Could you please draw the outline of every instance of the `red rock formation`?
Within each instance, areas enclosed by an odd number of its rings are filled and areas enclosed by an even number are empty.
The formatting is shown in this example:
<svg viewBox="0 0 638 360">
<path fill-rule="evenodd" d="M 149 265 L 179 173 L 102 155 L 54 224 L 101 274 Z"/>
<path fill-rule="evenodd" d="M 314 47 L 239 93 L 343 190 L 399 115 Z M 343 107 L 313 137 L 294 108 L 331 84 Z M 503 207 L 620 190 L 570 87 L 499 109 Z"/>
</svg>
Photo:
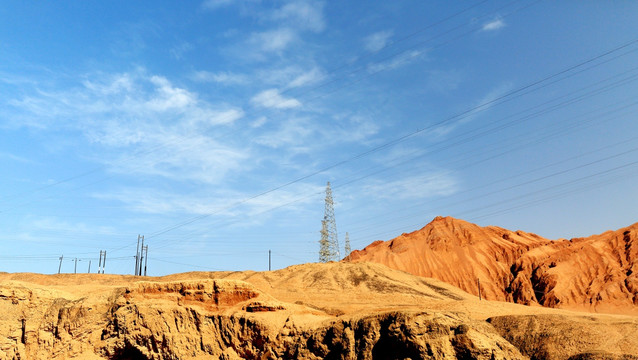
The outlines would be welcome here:
<svg viewBox="0 0 638 360">
<path fill-rule="evenodd" d="M 638 223 L 626 228 L 585 238 L 552 241 L 533 234 L 520 231 L 513 232 L 496 226 L 483 227 L 450 217 L 437 217 L 422 229 L 385 242 L 377 241 L 362 250 L 352 252 L 347 260 L 352 262 L 369 261 L 385 264 L 390 267 L 421 276 L 439 279 L 478 296 L 479 279 L 482 296 L 487 299 L 509 301 L 529 305 L 539 304 L 544 306 L 606 312 L 638 313 Z"/>
</svg>

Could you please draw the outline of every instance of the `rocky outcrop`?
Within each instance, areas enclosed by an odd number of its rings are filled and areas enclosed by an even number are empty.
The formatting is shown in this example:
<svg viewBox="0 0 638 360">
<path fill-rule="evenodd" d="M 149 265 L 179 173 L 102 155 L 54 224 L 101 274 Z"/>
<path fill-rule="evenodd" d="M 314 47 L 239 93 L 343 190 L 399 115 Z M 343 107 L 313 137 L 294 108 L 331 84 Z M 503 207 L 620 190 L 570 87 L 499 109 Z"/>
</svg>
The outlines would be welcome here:
<svg viewBox="0 0 638 360">
<path fill-rule="evenodd" d="M 600 312 L 627 313 L 638 314 L 638 223 L 626 228 L 585 238 L 552 241 L 533 234 L 520 231 L 511 231 L 494 226 L 483 227 L 450 217 L 437 217 L 422 229 L 385 242 L 374 242 L 361 251 L 354 251 L 344 260 L 349 262 L 372 261 L 420 276 L 435 278 L 456 286 L 471 294 L 479 295 L 479 287 L 482 298 L 526 304 Z"/>
<path fill-rule="evenodd" d="M 68 274 L 57 275 L 19 274 L 0 274 L 0 360 L 33 359 L 149 360 L 170 359 L 528 359 L 630 359 L 632 354 L 638 353 L 638 319 L 630 316 L 591 315 L 583 316 L 566 311 L 480 300 L 438 280 L 423 278 L 372 263 L 328 263 L 298 265 L 272 272 L 192 273 L 153 278 L 110 275 Z"/>
<path fill-rule="evenodd" d="M 538 304 L 551 307 L 565 307 L 603 312 L 638 313 L 638 240 L 638 225 L 589 237 L 558 241 L 525 254 L 512 265 L 513 280 L 511 286 L 513 301 L 524 304 Z"/>
<path fill-rule="evenodd" d="M 248 283 L 232 280 L 203 280 L 194 282 L 146 282 L 110 290 L 107 294 L 96 294 L 75 300 L 47 297 L 47 292 L 2 286 L 1 308 L 5 315 L 2 325 L 0 359 L 64 359 L 80 357 L 99 359 L 297 359 L 421 359 L 426 358 L 511 359 L 524 358 L 517 349 L 499 335 L 493 327 L 483 321 L 473 321 L 460 315 L 431 312 L 390 312 L 361 316 L 331 317 L 316 310 L 308 310 L 318 319 L 311 324 L 297 324 L 294 312 L 287 312 L 287 306 L 262 293 Z"/>
</svg>

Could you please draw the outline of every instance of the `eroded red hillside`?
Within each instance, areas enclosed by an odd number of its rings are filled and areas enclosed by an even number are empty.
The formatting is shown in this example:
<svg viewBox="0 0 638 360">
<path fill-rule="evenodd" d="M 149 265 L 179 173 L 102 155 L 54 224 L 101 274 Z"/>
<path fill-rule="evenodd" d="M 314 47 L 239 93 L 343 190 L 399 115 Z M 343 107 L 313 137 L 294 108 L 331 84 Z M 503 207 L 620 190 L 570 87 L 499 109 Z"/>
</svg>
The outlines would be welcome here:
<svg viewBox="0 0 638 360">
<path fill-rule="evenodd" d="M 638 235 L 638 223 L 622 229 L 584 238 L 552 241 L 531 233 L 512 231 L 495 226 L 483 227 L 461 220 L 448 217 L 438 217 L 421 229 L 385 242 L 377 241 L 362 250 L 351 253 L 347 260 L 353 262 L 368 261 L 381 263 L 390 267 L 421 276 L 439 279 L 478 296 L 479 281 L 482 296 L 486 299 L 508 301 L 529 305 L 539 305 L 594 311 L 630 313 L 638 313 L 638 246 L 635 239 Z"/>
</svg>

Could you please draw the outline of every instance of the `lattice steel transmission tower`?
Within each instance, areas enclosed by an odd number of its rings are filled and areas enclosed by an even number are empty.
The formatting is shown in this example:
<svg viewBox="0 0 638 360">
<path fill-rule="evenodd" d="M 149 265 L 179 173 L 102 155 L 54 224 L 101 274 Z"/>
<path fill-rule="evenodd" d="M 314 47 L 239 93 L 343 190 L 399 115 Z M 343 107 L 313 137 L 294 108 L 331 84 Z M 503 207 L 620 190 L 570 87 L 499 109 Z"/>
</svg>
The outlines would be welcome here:
<svg viewBox="0 0 638 360">
<path fill-rule="evenodd" d="M 348 258 L 351 252 L 351 248 L 350 243 L 349 234 L 347 231 L 345 234 L 344 247 L 345 253 L 344 255 Z"/>
<path fill-rule="evenodd" d="M 322 221 L 322 230 L 320 231 L 321 235 L 319 257 L 319 261 L 324 262 L 333 260 L 337 261 L 341 259 L 336 225 L 334 211 L 334 205 L 330 183 L 328 181 L 326 189 L 325 207 L 324 218 Z"/>
</svg>

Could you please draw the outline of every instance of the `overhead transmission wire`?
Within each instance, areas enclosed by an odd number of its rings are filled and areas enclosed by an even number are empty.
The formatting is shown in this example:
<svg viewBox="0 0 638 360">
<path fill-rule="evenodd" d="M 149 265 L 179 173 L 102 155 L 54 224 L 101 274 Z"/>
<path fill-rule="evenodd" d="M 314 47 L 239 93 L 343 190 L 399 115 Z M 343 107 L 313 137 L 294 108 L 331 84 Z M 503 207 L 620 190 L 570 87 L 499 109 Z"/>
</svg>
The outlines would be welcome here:
<svg viewBox="0 0 638 360">
<path fill-rule="evenodd" d="M 580 154 L 576 156 L 537 168 L 508 177 L 500 178 L 484 185 L 472 187 L 449 196 L 445 200 L 457 197 L 462 194 L 467 193 L 474 192 L 483 188 L 507 181 L 539 171 L 543 169 L 558 165 L 602 150 L 614 147 L 621 144 L 626 144 L 636 140 L 638 137 L 634 137 L 627 140 L 609 145 L 590 152 Z M 466 164 L 461 164 L 458 168 L 467 169 L 493 159 L 510 153 L 513 151 L 519 151 L 532 145 L 536 145 L 542 141 L 557 137 L 570 130 L 569 128 L 558 133 L 543 136 L 539 139 L 533 140 L 523 144 L 517 144 L 519 147 L 510 147 L 506 146 L 506 150 L 502 151 L 495 155 L 491 155 L 480 159 L 474 159 Z M 414 203 L 410 206 L 405 206 L 400 210 L 405 211 L 423 206 L 424 202 L 430 205 L 439 201 L 428 199 L 421 202 Z M 381 217 L 387 220 L 387 215 L 379 215 L 355 223 L 360 223 Z M 448 203 L 444 206 L 465 202 L 465 200 L 450 204 Z M 449 163 L 460 163 L 463 158 Z M 587 123 L 593 123 L 593 119 Z M 343 210 L 348 212 L 348 209 Z M 379 223 L 374 224 L 379 226 Z M 582 124 L 580 124 L 582 129 Z"/>
<path fill-rule="evenodd" d="M 492 204 L 464 212 L 465 213 L 470 213 L 487 208 L 497 206 L 503 203 L 510 203 L 515 200 L 546 192 L 546 191 L 580 182 L 587 179 L 610 173 L 614 171 L 636 165 L 638 161 L 634 161 L 629 163 L 618 166 L 583 177 L 571 180 L 561 184 L 556 185 L 513 198 L 505 200 Z M 548 178 L 579 169 L 633 152 L 638 151 L 638 147 L 614 155 L 585 164 L 580 165 L 570 169 L 561 171 L 553 174 L 547 175 L 512 186 L 508 188 L 497 191 L 500 192 L 524 185 L 544 180 Z M 552 194 L 551 196 L 541 199 L 537 199 L 525 204 L 515 206 L 505 210 L 501 210 L 478 217 L 481 218 L 519 208 L 550 200 L 556 199 L 556 196 Z M 573 191 L 566 192 L 562 192 L 561 195 L 567 195 L 575 192 L 582 191 L 582 189 L 573 189 Z M 386 231 L 380 234 L 392 233 L 405 228 L 401 227 L 390 231 Z M 357 238 L 353 242 L 357 243 L 360 242 Z M 487 196 L 491 194 L 485 194 L 479 197 Z"/>
<path fill-rule="evenodd" d="M 552 78 L 557 76 L 557 74 L 562 74 L 566 72 L 570 69 L 576 68 L 584 64 L 592 62 L 594 59 L 598 59 L 606 55 L 635 43 L 634 41 L 627 43 L 609 51 L 596 57 L 574 66 L 562 71 L 562 72 L 552 75 L 544 79 Z M 543 79 L 525 87 L 523 88 L 528 88 L 543 81 Z M 512 94 L 520 91 L 522 89 L 518 89 L 508 94 Z M 477 107 L 478 108 L 482 107 L 485 104 L 482 104 Z M 418 133 L 426 129 L 417 130 Z M 490 101 L 491 102 L 495 102 L 497 99 Z M 467 111 L 464 113 L 468 113 L 471 111 Z M 504 98 L 507 94 L 501 97 Z M 460 117 L 459 115 L 454 117 Z"/>
<path fill-rule="evenodd" d="M 270 192 L 274 191 L 280 188 L 275 188 L 277 189 L 274 189 L 270 191 L 266 192 L 267 193 Z M 300 181 L 308 177 L 303 177 L 305 178 L 301 178 L 297 181 Z M 160 233 L 156 233 L 155 236 L 162 234 Z M 536 84 L 531 84 L 528 86 L 532 86 Z M 261 194 L 257 196 L 259 196 L 264 195 L 262 194 L 266 194 L 264 193 Z M 424 130 L 426 129 L 421 129 L 423 130 L 417 131 L 420 132 Z M 286 186 L 290 184 L 290 183 L 283 185 Z M 180 225 L 180 227 L 186 225 L 184 224 L 185 225 Z M 169 231 L 173 229 L 171 229 L 166 230 Z M 600 56 L 602 56 L 606 55 L 604 54 L 602 55 Z M 564 71 L 566 71 L 570 70 L 568 69 L 566 70 Z M 594 60 L 589 60 L 592 61 Z M 483 105 L 485 105 L 484 103 Z M 194 221 L 196 221 L 195 219 Z M 541 81 L 542 83 L 542 80 Z"/>
<path fill-rule="evenodd" d="M 614 159 L 616 159 L 635 152 L 638 151 L 638 148 L 632 148 L 597 160 L 575 166 L 555 172 L 537 177 L 533 179 L 518 183 L 502 188 L 468 198 L 462 198 L 454 202 L 445 204 L 445 207 L 451 207 L 457 205 L 464 204 L 476 200 L 492 196 L 493 195 L 506 192 L 510 190 L 537 183 L 552 178 L 570 173 L 579 170 Z M 384 217 L 387 221 L 384 223 L 375 223 L 374 227 L 379 227 L 394 223 L 395 223 L 398 218 L 388 219 Z M 372 227 L 366 225 L 365 229 L 368 230 Z M 483 188 L 481 187 L 477 187 L 472 190 L 479 188 Z M 427 202 L 431 205 L 432 201 Z M 356 227 L 353 231 L 357 231 Z"/>
<path fill-rule="evenodd" d="M 323 194 L 321 192 L 317 192 L 302 198 L 298 198 L 286 203 L 281 204 L 256 213 L 252 216 L 257 216 L 292 204 L 306 199 L 312 197 Z M 345 183 L 341 182 L 335 183 L 334 187 L 335 189 L 352 183 L 353 182 L 361 180 L 363 178 L 370 176 L 370 174 Z M 625 151 L 614 155 L 610 157 L 595 161 L 590 164 L 581 165 L 581 167 L 607 160 L 610 158 L 617 157 L 629 152 Z M 594 120 L 601 119 L 597 116 L 592 116 L 590 120 L 577 122 L 573 125 L 581 125 L 581 127 L 583 123 L 590 123 L 594 121 Z M 478 161 L 473 161 L 472 164 L 465 165 L 464 167 L 473 166 L 477 165 L 479 163 L 488 159 L 494 158 L 494 156 L 491 156 L 485 159 Z M 239 222 L 239 219 L 234 221 L 227 221 L 223 223 L 216 223 L 215 226 L 217 228 L 220 226 Z M 182 235 L 187 237 L 201 232 L 197 231 L 197 232 L 193 232 Z M 508 148 L 508 150 L 499 154 L 499 155 L 503 155 L 512 151 L 513 151 L 513 148 Z M 524 145 L 528 146 L 533 144 L 538 143 L 538 139 L 537 141 L 531 141 Z M 562 133 L 556 133 L 554 134 L 550 134 L 550 136 L 546 136 L 543 138 L 554 137 Z M 164 248 L 171 245 L 169 243 L 159 247 L 160 248 Z M 557 164 L 555 163 L 541 167 L 543 168 Z M 619 110 L 618 108 L 613 111 L 607 113 L 610 114 Z M 638 102 L 633 102 L 632 106 L 638 105 Z M 467 192 L 478 188 L 475 188 L 464 191 Z M 625 106 L 620 109 L 626 109 L 629 106 Z M 601 149 L 612 147 L 613 146 L 602 147 Z M 410 159 L 408 161 L 404 161 L 401 163 L 405 163 L 414 159 Z M 529 172 L 538 171 L 538 169 L 535 169 Z M 621 142 L 626 143 L 632 139 Z M 582 157 L 582 154 L 574 158 Z M 514 186 L 520 186 L 525 184 L 525 183 Z M 391 168 L 398 166 L 396 164 L 395 166 L 391 166 Z M 637 149 L 633 149 L 629 151 L 634 151 Z M 188 241 L 186 242 L 192 243 L 193 241 Z M 559 163 L 566 162 L 564 160 Z M 575 169 L 571 169 L 567 171 L 571 171 Z M 614 147 L 618 144 L 613 144 Z M 506 188 L 501 191 L 507 190 Z M 389 169 L 383 169 L 384 171 Z M 379 173 L 376 172 L 372 174 Z M 419 157 L 424 156 L 420 155 Z M 589 152 L 591 153 L 595 151 Z"/>
<path fill-rule="evenodd" d="M 609 158 L 616 157 L 628 153 L 627 151 L 620 153 L 604 159 L 600 159 L 592 163 L 597 163 L 602 161 L 609 160 Z M 614 146 L 617 144 L 613 144 L 612 146 L 609 146 L 601 148 L 602 149 L 603 149 Z M 296 199 L 298 200 L 292 200 L 294 201 L 287 203 L 289 204 L 293 202 L 299 201 L 301 199 Z M 585 164 L 580 166 L 579 167 L 587 166 L 592 164 Z M 282 205 L 275 207 L 278 208 L 279 208 L 287 204 L 282 204 Z M 548 165 L 549 166 L 557 164 L 558 163 L 556 163 Z M 535 169 L 529 172 L 535 171 L 539 170 L 537 169 Z M 321 193 L 319 193 L 311 195 L 312 196 L 320 194 Z M 625 143 L 629 141 L 630 140 L 627 140 L 622 143 Z M 637 149 L 634 149 L 630 151 L 634 151 Z M 567 160 L 564 160 L 560 162 L 564 162 Z M 574 169 L 571 169 L 567 171 L 571 171 Z M 345 184 L 341 183 L 339 184 L 343 185 Z M 337 186 L 334 186 L 334 188 L 337 188 Z M 463 200 L 464 203 L 467 200 Z M 393 223 L 396 221 L 390 221 Z M 506 190 L 508 189 L 504 189 L 502 191 Z M 471 165 L 475 165 L 474 163 Z M 518 185 L 516 186 L 520 186 L 522 185 Z M 614 110 L 617 111 L 617 110 L 618 109 Z M 272 210 L 272 209 L 273 208 L 269 209 Z M 366 227 L 369 228 L 369 226 Z M 596 117 L 591 117 L 594 118 Z M 580 157 L 582 156 L 577 156 Z M 543 166 L 546 167 L 548 166 Z"/>
<path fill-rule="evenodd" d="M 436 203 L 440 202 L 443 200 L 447 201 L 451 198 L 459 197 L 462 193 L 473 192 L 477 190 L 486 187 L 485 185 L 471 188 L 465 191 L 448 196 L 444 199 L 438 200 L 425 200 L 421 203 L 418 203 L 408 207 L 404 207 L 400 210 L 407 211 L 413 208 L 421 207 L 425 203 L 431 206 Z M 384 215 L 385 216 L 380 215 L 372 218 L 378 218 L 382 217 L 383 219 L 388 220 L 384 223 L 376 222 L 375 223 L 374 227 L 380 227 L 389 224 L 394 223 L 403 216 L 396 216 L 392 219 L 388 219 L 388 216 Z M 454 205 L 462 204 L 467 202 L 467 199 L 463 199 L 452 203 L 445 203 L 444 206 L 448 207 Z M 469 167 L 474 166 L 478 163 L 482 162 L 486 159 L 482 159 L 463 166 L 468 169 Z M 561 134 L 550 134 L 551 138 Z M 588 122 L 593 124 L 594 117 Z M 364 229 L 368 230 L 371 226 L 366 226 Z M 623 142 L 623 143 L 627 143 L 631 141 L 630 139 Z M 534 172 L 538 171 L 538 169 L 535 169 L 529 172 Z M 475 197 L 477 198 L 484 197 L 483 195 Z M 530 141 L 530 143 L 534 143 L 538 141 Z M 514 178 L 519 177 L 519 175 L 511 177 Z M 440 211 L 441 205 L 437 206 Z M 493 186 L 493 183 L 488 184 Z M 363 220 L 358 223 L 364 222 Z M 502 182 L 501 180 L 496 182 Z M 547 167 L 543 166 L 542 168 Z"/>
<path fill-rule="evenodd" d="M 613 168 L 604 170 L 597 173 L 541 189 L 512 198 L 499 201 L 494 203 L 458 213 L 453 215 L 464 218 L 473 212 L 481 211 L 487 208 L 496 207 L 505 204 L 509 204 L 514 201 L 537 195 L 541 193 L 567 186 L 602 175 L 606 175 L 616 171 L 629 168 L 638 165 L 638 161 L 634 161 Z M 610 180 L 600 181 L 594 184 L 579 188 L 575 188 L 555 194 L 553 193 L 543 198 L 533 200 L 526 203 L 513 206 L 495 211 L 491 213 L 484 214 L 474 217 L 467 217 L 468 221 L 475 221 L 484 218 L 504 213 L 508 213 L 512 211 L 569 196 L 573 194 L 615 182 L 621 181 L 627 179 L 615 177 Z M 408 226 L 406 225 L 392 229 L 388 229 L 382 232 L 366 236 L 366 240 L 360 237 L 354 240 L 351 238 L 352 243 L 370 242 L 370 239 L 377 239 L 381 236 L 390 234 L 396 234 L 397 231 L 404 231 L 406 227 L 416 228 L 423 225 L 422 221 Z"/>
<path fill-rule="evenodd" d="M 476 3 L 443 19 L 387 44 L 381 49 L 367 53 L 357 59 L 357 61 L 367 58 L 386 49 L 391 48 L 425 31 L 443 23 L 481 5 L 487 1 L 487 0 Z M 44 186 L 35 189 L 30 191 L 31 194 L 54 187 L 97 172 L 105 168 L 106 164 L 79 174 L 74 175 Z M 139 150 L 135 153 L 118 162 L 127 162 L 146 154 L 152 153 L 167 146 L 169 144 L 163 143 L 149 149 Z M 105 181 L 112 177 L 107 177 L 97 181 L 72 189 L 66 192 L 67 193 Z M 381 60 L 384 61 L 404 53 L 400 52 L 393 55 L 387 56 Z M 497 12 L 517 2 L 513 1 L 497 10 Z M 350 65 L 347 64 L 330 71 L 335 72 Z M 1 198 L 4 200 L 17 196 L 21 196 L 25 194 L 16 194 L 13 196 Z M 494 14 L 494 12 L 483 15 L 478 18 L 483 18 Z M 419 42 L 419 45 L 421 45 L 433 39 Z M 257 195 L 262 196 L 277 189 Z M 187 137 L 178 142 L 188 141 Z M 313 91 L 318 88 L 313 88 L 308 91 Z M 328 83 L 336 81 L 334 79 Z M 347 75 L 350 75 L 354 72 L 351 72 Z M 120 250 L 120 247 L 114 251 Z M 7 210 L 0 210 L 2 212 Z"/>
<path fill-rule="evenodd" d="M 378 74 L 387 70 L 387 68 L 382 66 L 375 70 L 370 71 L 370 66 L 366 67 L 362 67 L 351 72 L 352 75 L 358 73 L 368 70 L 366 75 L 330 90 L 330 91 L 315 96 L 305 101 L 314 101 L 334 93 L 344 88 L 361 82 Z M 452 33 L 468 25 L 476 24 L 476 20 L 471 22 L 457 26 L 445 32 L 419 42 L 418 43 L 384 58 L 374 65 L 380 65 L 384 62 L 405 54 L 410 50 L 423 46 L 428 42 Z M 471 29 L 441 43 L 440 43 L 427 49 L 431 50 L 437 49 L 464 37 L 483 30 L 483 24 L 471 28 Z M 537 0 L 529 4 L 504 15 L 500 15 L 501 18 L 505 18 L 536 4 L 541 0 Z M 511 3 L 502 7 L 503 8 L 508 7 Z M 480 18 L 487 17 L 487 15 L 485 15 Z"/>
<path fill-rule="evenodd" d="M 565 170 L 560 171 L 549 175 L 545 175 L 539 178 L 514 185 L 500 190 L 474 197 L 474 198 L 461 200 L 456 203 L 448 204 L 448 206 L 491 195 L 496 193 L 505 191 L 531 183 L 546 179 L 547 178 L 559 175 L 579 169 L 588 166 L 602 162 L 628 154 L 632 152 L 638 151 L 638 147 L 632 149 L 623 151 L 607 157 L 600 159 Z M 254 214 L 256 216 L 275 210 L 306 199 L 312 197 L 323 194 L 321 192 L 317 192 L 305 197 L 296 199 L 286 203 L 275 206 Z M 528 173 L 536 172 L 541 169 L 560 164 L 572 159 L 582 157 L 583 154 L 544 166 L 543 167 L 528 171 Z M 636 137 L 588 152 L 593 153 L 622 144 L 628 143 L 637 138 Z M 337 188 L 350 184 L 355 181 L 350 181 L 345 183 L 337 183 L 333 188 L 337 189 Z M 479 186 L 465 191 L 463 192 L 469 192 L 483 187 Z M 168 243 L 156 248 L 164 248 L 172 244 Z M 224 224 L 226 224 L 239 222 L 240 220 L 229 221 Z M 476 165 L 478 162 L 474 161 L 473 163 L 465 166 L 464 167 Z M 182 236 L 188 237 L 197 233 L 189 233 Z M 511 177 L 513 178 L 519 177 L 525 174 L 521 174 Z M 501 155 L 512 151 L 512 148 L 509 148 L 508 152 L 501 153 Z M 223 226 L 223 224 L 217 223 L 215 227 Z M 194 241 L 184 240 L 188 243 L 193 243 Z M 452 195 L 455 197 L 460 193 Z M 500 182 L 507 179 L 500 179 Z M 356 181 L 361 179 L 361 178 L 354 180 Z M 391 224 L 394 221 L 390 221 Z M 635 106 L 638 102 L 634 104 Z"/>
<path fill-rule="evenodd" d="M 524 117 L 515 119 L 506 123 L 488 128 L 478 132 L 479 129 L 469 131 L 456 137 L 457 140 L 451 143 L 447 143 L 443 146 L 435 147 L 431 147 L 424 151 L 420 150 L 415 150 L 410 154 L 417 156 L 407 157 L 399 163 L 390 166 L 385 164 L 376 166 L 384 168 L 354 180 L 358 181 L 364 178 L 384 172 L 388 171 L 398 166 L 410 163 L 417 159 L 425 157 L 459 145 L 465 144 L 473 140 L 480 138 L 485 135 L 489 134 L 537 117 L 563 108 L 567 105 L 571 105 L 577 102 L 583 101 L 590 97 L 616 88 L 627 83 L 625 78 L 623 81 L 612 84 L 613 87 L 609 86 L 591 92 L 578 97 L 567 100 L 563 102 L 527 115 Z M 493 122 L 494 124 L 512 118 L 517 115 L 523 114 L 571 94 L 570 93 L 533 107 L 505 117 Z M 636 105 L 636 101 L 619 109 L 624 109 L 630 106 Z M 634 81 L 638 78 L 638 74 L 631 77 Z"/>
<path fill-rule="evenodd" d="M 519 204 L 509 208 L 498 210 L 491 213 L 469 218 L 471 220 L 479 220 L 488 217 L 505 213 L 509 213 L 515 210 L 518 210 L 546 202 L 570 196 L 576 193 L 599 188 L 602 186 L 607 185 L 628 179 L 626 178 L 615 176 L 613 178 L 606 180 L 602 180 L 581 187 L 563 191 L 557 194 L 552 194 L 540 199 L 536 199 L 523 204 Z M 586 178 L 577 179 L 573 182 L 585 180 L 602 175 L 608 175 L 619 170 L 629 169 L 634 166 L 638 165 L 638 161 L 625 164 L 590 176 Z M 637 168 L 630 173 L 633 175 L 638 174 Z"/>
<path fill-rule="evenodd" d="M 520 1 L 515 0 L 488 13 L 472 19 L 468 22 L 456 26 L 443 32 L 411 45 L 392 54 L 375 61 L 375 65 L 379 65 L 386 61 L 393 59 L 408 52 L 408 51 L 424 45 L 432 41 L 443 37 L 453 32 L 469 25 L 475 25 L 481 19 L 498 15 L 500 11 Z M 366 53 L 361 57 L 357 58 L 357 61 L 371 57 L 386 50 L 394 48 L 399 44 L 403 43 L 419 34 L 420 34 L 433 27 L 441 24 L 484 3 L 485 1 L 478 3 L 448 17 L 431 25 L 414 32 L 387 44 L 379 50 Z M 346 78 L 368 70 L 370 64 L 366 64 L 347 72 L 342 78 Z M 439 47 L 446 44 L 475 32 L 481 29 L 483 25 L 475 26 L 469 31 L 451 40 L 449 40 L 435 47 Z M 311 88 L 311 91 L 318 90 L 341 80 L 336 78 L 317 85 Z M 503 18 L 538 3 L 541 0 L 537 0 L 528 5 L 501 16 Z M 368 78 L 385 70 L 380 70 L 367 74 L 364 78 Z M 344 65 L 336 69 L 339 70 L 348 66 Z M 344 86 L 340 86 L 337 90 L 343 88 Z M 310 100 L 318 99 L 316 96 Z M 284 94 L 293 89 L 288 89 Z M 353 85 L 350 82 L 346 86 Z M 330 93 L 335 92 L 334 88 Z"/>
<path fill-rule="evenodd" d="M 398 40 L 388 44 L 381 49 L 373 53 L 377 53 L 382 51 L 417 35 L 417 34 L 453 18 L 474 8 L 486 2 L 482 1 L 471 6 L 427 27 L 412 33 Z M 95 173 L 107 167 L 104 165 L 76 175 L 69 177 L 48 185 L 35 189 L 31 193 L 37 192 Z M 139 151 L 119 162 L 127 162 L 139 157 L 141 155 L 152 153 L 169 145 L 165 143 L 143 151 Z M 304 178 L 284 185 L 275 189 L 261 193 L 252 198 L 245 200 L 248 201 L 280 189 L 284 187 L 300 181 L 313 175 L 311 175 Z M 76 191 L 79 189 L 94 185 L 109 179 L 111 177 L 107 177 L 97 181 L 69 190 L 65 193 Z M 441 37 L 465 25 L 461 25 L 440 35 L 418 43 L 417 45 L 422 45 L 430 41 Z M 385 57 L 380 61 L 385 61 L 402 54 L 407 50 Z M 515 0 L 496 10 L 499 11 L 507 7 L 516 2 Z M 182 224 L 178 227 L 184 226 L 200 219 L 199 218 Z M 117 251 L 133 245 L 127 245 L 127 246 L 113 250 L 111 251 Z M 151 237 L 161 235 L 167 231 L 156 234 L 151 234 Z M 379 70 L 367 76 L 368 77 L 380 72 L 384 70 Z M 18 205 L 18 207 L 32 203 L 34 201 Z M 492 14 L 486 14 L 479 18 L 487 17 Z M 350 75 L 362 70 L 357 70 L 348 74 Z M 469 34 L 476 31 L 476 29 L 466 33 Z M 364 55 L 361 59 L 368 57 Z M 186 141 L 185 137 L 181 142 Z M 310 100 L 318 99 L 316 97 Z M 312 91 L 317 89 L 309 89 Z M 410 49 L 415 47 L 413 45 Z M 366 55 L 373 55 L 371 53 Z M 11 209 L 17 208 L 15 206 Z M 2 212 L 7 210 L 0 210 Z M 211 215 L 206 215 L 206 217 Z"/>
<path fill-rule="evenodd" d="M 628 154 L 637 150 L 637 148 L 625 151 L 600 159 L 584 164 L 582 164 L 570 169 L 564 170 L 532 180 L 520 184 L 514 185 L 508 188 L 502 189 L 499 192 L 505 191 L 510 189 L 546 179 L 550 177 L 556 176 L 602 162 Z M 608 173 L 610 171 L 624 168 L 635 164 L 635 162 L 629 164 L 595 174 L 591 176 L 587 176 L 586 178 Z M 556 165 L 556 164 L 565 162 L 567 160 L 562 160 L 562 161 L 542 167 L 543 168 Z M 600 150 L 614 146 L 618 144 L 613 144 L 599 149 Z M 580 182 L 582 178 L 580 178 L 567 183 Z M 487 196 L 497 192 L 493 192 L 479 196 L 481 197 Z M 557 197 L 553 196 L 543 200 L 544 201 L 556 198 Z M 636 138 L 623 141 L 622 143 L 626 143 Z M 519 208 L 523 206 L 527 206 L 525 203 L 524 205 L 515 207 L 510 209 Z M 532 205 L 540 201 L 531 201 Z M 581 155 L 572 158 L 582 157 L 582 153 Z M 496 212 L 500 214 L 503 210 Z M 529 172 L 535 171 L 539 171 L 536 169 Z M 635 101 L 632 105 L 636 105 Z M 571 191 L 568 194 L 576 191 Z"/>
<path fill-rule="evenodd" d="M 304 197 L 298 198 L 293 200 L 264 210 L 253 214 L 252 216 L 258 216 L 290 205 L 323 194 L 322 190 Z M 387 167 L 379 171 L 345 182 L 336 182 L 333 188 L 337 189 L 361 180 L 368 177 L 393 168 L 400 165 L 414 161 L 415 158 L 411 158 L 403 161 L 399 164 Z M 487 160 L 494 158 L 496 156 L 491 156 L 486 159 L 478 160 L 480 161 L 473 160 L 471 164 L 463 165 L 463 168 L 477 165 Z M 214 225 L 215 229 L 221 226 L 240 222 L 243 220 L 237 220 L 233 221 L 219 222 Z M 581 121 L 574 124 L 582 126 L 585 123 L 589 123 L 601 118 L 593 116 L 589 121 Z M 155 248 L 164 248 L 171 245 L 169 240 L 157 242 L 164 245 Z M 540 142 L 537 140 L 535 141 L 530 141 L 527 143 L 519 144 L 520 147 L 525 147 Z M 509 153 L 515 149 L 510 146 L 507 150 L 500 153 L 497 155 L 500 156 Z M 181 235 L 187 237 L 198 234 L 201 234 L 201 230 Z M 430 153 L 425 153 L 427 154 L 417 156 L 416 159 L 425 155 L 430 155 Z M 618 156 L 625 154 L 625 152 L 615 155 Z M 466 192 L 477 189 L 476 188 L 464 191 Z M 185 242 L 192 243 L 193 241 L 184 240 Z M 638 102 L 634 102 L 633 105 L 638 105 Z M 626 144 L 629 140 L 622 142 Z M 551 133 L 549 137 L 553 136 Z M 636 149 L 630 150 L 635 151 Z M 612 146 L 602 148 L 607 148 Z M 582 155 L 577 156 L 581 157 Z"/>
<path fill-rule="evenodd" d="M 389 48 L 391 48 L 410 39 L 427 30 L 442 24 L 479 6 L 487 2 L 489 0 L 483 0 L 448 16 L 385 45 L 383 48 L 375 51 L 369 51 L 356 60 L 359 61 L 366 59 Z M 38 192 L 96 173 L 106 168 L 108 165 L 102 165 L 81 173 L 73 175 L 68 177 L 34 189 L 27 192 L 18 193 L 0 198 L 0 201 Z M 193 138 L 189 135 L 171 143 L 159 144 L 149 149 L 140 150 L 118 162 L 122 163 L 128 162 L 141 156 L 149 154 L 173 144 L 177 144 L 185 142 Z M 302 92 L 306 93 L 314 91 L 340 79 L 334 79 Z M 332 70 L 327 73 L 329 75 L 349 66 L 349 62 Z M 286 89 L 278 94 L 284 95 L 293 89 Z M 105 179 L 86 185 L 90 186 L 112 177 L 106 177 Z M 499 9 L 505 8 L 518 1 L 518 0 L 509 3 Z M 397 55 L 393 55 L 383 59 L 382 61 L 392 58 Z M 224 135 L 227 136 L 238 131 L 236 130 Z M 276 95 L 271 95 L 271 99 L 276 99 Z M 485 17 L 494 14 L 488 14 L 481 17 Z M 228 115 L 228 120 L 234 115 Z M 351 72 L 346 75 L 353 75 Z M 1 213 L 7 210 L 0 210 Z M 222 122 L 226 119 L 222 118 Z"/>
<path fill-rule="evenodd" d="M 247 202 L 253 199 L 301 181 L 313 176 L 362 157 L 402 141 L 417 134 L 443 125 L 454 119 L 461 118 L 478 110 L 484 109 L 488 105 L 501 103 L 510 96 L 519 95 L 525 90 L 530 90 L 522 94 L 525 95 L 555 83 L 556 81 L 550 82 L 536 88 L 533 87 L 554 78 L 567 73 L 571 70 L 584 66 L 615 52 L 626 48 L 631 45 L 636 43 L 638 40 L 634 40 L 596 56 L 532 83 L 516 89 L 461 113 L 450 117 L 433 125 L 420 129 L 384 144 L 352 157 L 348 159 L 324 168 L 265 192 L 231 205 L 219 211 L 212 213 L 204 214 L 191 219 L 187 222 L 181 223 L 151 235 L 157 236 L 226 210 L 237 206 Z M 594 68 L 596 64 L 586 68 L 588 70 Z M 572 99 L 562 104 L 576 101 L 576 99 Z M 621 55 L 626 55 L 636 50 L 632 50 Z M 611 60 L 607 60 L 598 64 L 599 65 L 606 63 Z M 566 75 L 562 80 L 571 77 Z M 595 91 L 600 91 L 604 89 L 598 89 Z M 581 100 L 585 97 L 582 94 Z"/>
</svg>

